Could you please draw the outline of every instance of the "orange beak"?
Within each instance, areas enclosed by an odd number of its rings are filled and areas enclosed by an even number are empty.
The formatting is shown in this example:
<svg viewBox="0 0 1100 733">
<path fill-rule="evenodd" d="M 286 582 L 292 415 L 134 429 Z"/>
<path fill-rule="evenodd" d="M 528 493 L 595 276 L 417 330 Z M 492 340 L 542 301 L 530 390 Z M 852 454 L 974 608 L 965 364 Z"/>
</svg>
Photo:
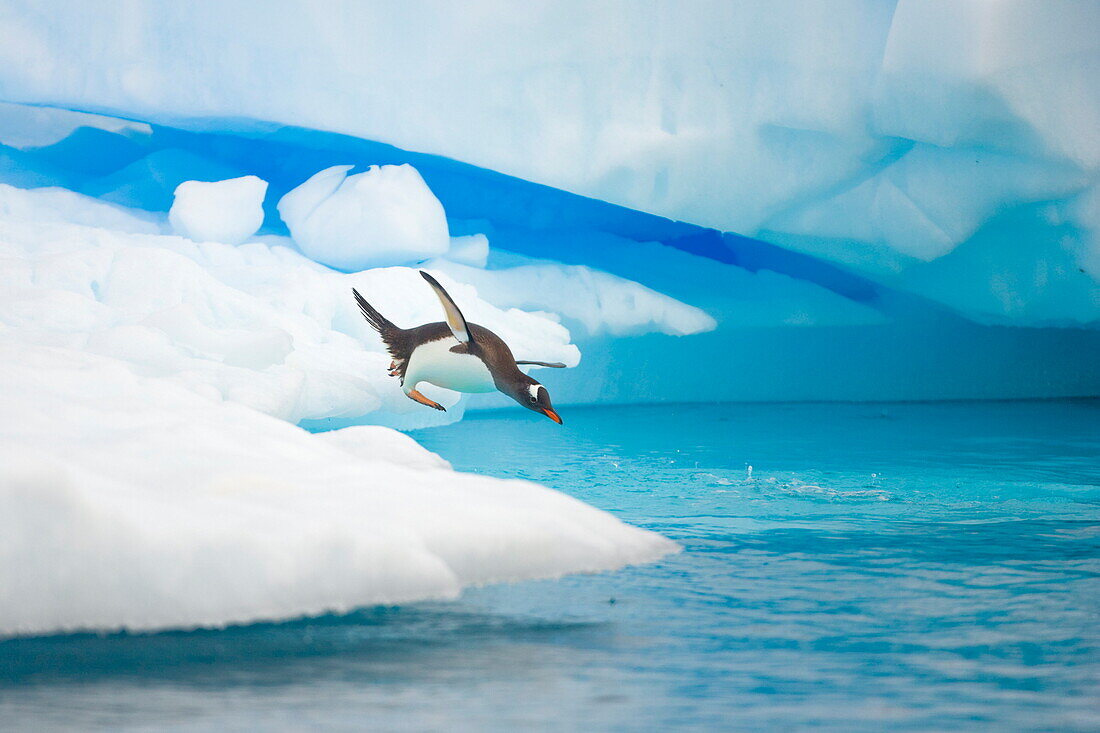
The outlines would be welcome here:
<svg viewBox="0 0 1100 733">
<path fill-rule="evenodd" d="M 543 411 L 545 415 L 558 424 L 562 424 L 562 419 L 554 410 L 546 407 Z"/>
</svg>

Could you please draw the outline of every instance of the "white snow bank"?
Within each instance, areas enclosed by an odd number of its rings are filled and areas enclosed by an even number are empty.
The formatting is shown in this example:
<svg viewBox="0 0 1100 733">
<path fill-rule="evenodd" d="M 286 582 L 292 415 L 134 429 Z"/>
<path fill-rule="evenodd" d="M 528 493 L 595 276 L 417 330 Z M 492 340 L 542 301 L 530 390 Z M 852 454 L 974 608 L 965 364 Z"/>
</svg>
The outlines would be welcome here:
<svg viewBox="0 0 1100 733">
<path fill-rule="evenodd" d="M 254 127 L 262 120 L 340 132 L 453 159 L 671 218 L 754 236 L 836 260 L 925 295 L 951 294 L 964 311 L 1023 322 L 1100 319 L 1100 294 L 1086 243 L 1098 238 L 1095 220 L 1066 205 L 1100 180 L 1100 4 L 1086 0 L 936 0 L 796 2 L 710 0 L 692 3 L 688 13 L 678 3 L 562 2 L 501 8 L 408 4 L 384 12 L 372 3 L 315 4 L 288 0 L 271 5 L 261 24 L 250 6 L 224 2 L 198 13 L 183 5 L 151 1 L 101 7 L 9 0 L 0 10 L 10 43 L 0 46 L 0 96 L 6 99 L 104 111 L 189 127 Z M 971 250 L 939 269 L 926 267 L 960 250 Z M 126 43 L 102 45 L 119 28 L 126 28 Z M 1023 208 L 1011 227 L 1001 228 L 997 218 Z M 1005 240 L 990 260 L 986 248 L 990 238 Z M 1046 246 L 1064 236 L 1066 247 Z"/>
<path fill-rule="evenodd" d="M 372 166 L 365 172 L 346 176 L 353 166 L 334 166 L 319 172 L 283 197 L 278 204 L 278 209 L 294 240 L 306 255 L 317 261 L 341 270 L 354 271 L 375 267 L 412 263 L 446 252 L 450 245 L 445 210 L 414 167 L 407 165 Z"/>
<path fill-rule="evenodd" d="M 214 182 L 185 181 L 175 189 L 173 202 L 168 215 L 169 222 L 176 233 L 198 242 L 213 241 L 235 245 L 245 241 L 259 230 L 264 218 L 263 203 L 268 183 L 252 175 Z"/>
<path fill-rule="evenodd" d="M 77 351 L 17 344 L 0 335 L 0 587 L 0 636 L 78 630 L 191 628 L 344 611 L 358 606 L 452 597 L 472 585 L 611 569 L 654 559 L 677 549 L 674 543 L 557 492 L 529 483 L 453 473 L 410 439 L 385 428 L 356 429 L 323 438 L 236 404 L 214 402 L 164 380 L 138 377 L 118 361 Z"/>
</svg>

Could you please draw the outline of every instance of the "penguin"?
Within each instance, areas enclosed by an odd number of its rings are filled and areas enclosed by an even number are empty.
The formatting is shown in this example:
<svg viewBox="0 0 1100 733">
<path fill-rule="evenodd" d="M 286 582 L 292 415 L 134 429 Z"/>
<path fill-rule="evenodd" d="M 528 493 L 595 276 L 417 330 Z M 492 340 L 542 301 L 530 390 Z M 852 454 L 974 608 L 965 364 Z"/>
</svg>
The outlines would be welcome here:
<svg viewBox="0 0 1100 733">
<path fill-rule="evenodd" d="M 412 400 L 441 411 L 446 408 L 417 391 L 418 383 L 425 382 L 458 392 L 481 393 L 498 390 L 528 409 L 541 413 L 560 425 L 563 420 L 552 406 L 547 388 L 521 371 L 518 365 L 533 365 L 563 369 L 565 364 L 537 361 L 516 361 L 506 343 L 488 328 L 466 321 L 459 308 L 443 287 L 428 273 L 420 271 L 421 275 L 433 289 L 443 308 L 446 321 L 430 323 L 407 329 L 400 328 L 384 317 L 353 288 L 354 298 L 370 326 L 378 332 L 392 357 L 389 374 L 400 379 L 403 392 Z"/>
</svg>

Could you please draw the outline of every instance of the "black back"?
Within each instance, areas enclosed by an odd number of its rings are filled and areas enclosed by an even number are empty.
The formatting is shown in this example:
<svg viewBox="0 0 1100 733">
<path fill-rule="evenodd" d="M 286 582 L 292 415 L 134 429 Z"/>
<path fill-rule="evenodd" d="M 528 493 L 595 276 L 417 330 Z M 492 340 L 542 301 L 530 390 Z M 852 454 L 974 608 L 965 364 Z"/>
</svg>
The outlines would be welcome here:
<svg viewBox="0 0 1100 733">
<path fill-rule="evenodd" d="M 446 322 L 434 322 L 408 329 L 392 328 L 378 329 L 383 341 L 397 366 L 397 372 L 403 384 L 409 358 L 417 346 L 442 339 L 449 339 L 455 342 L 451 350 L 456 353 L 468 353 L 483 359 L 499 389 L 511 393 L 515 386 L 535 383 L 517 367 L 512 352 L 505 342 L 489 329 L 474 323 L 467 324 L 471 337 L 471 343 L 463 344 L 456 340 Z M 502 385 L 513 385 L 511 389 L 504 389 Z"/>
</svg>

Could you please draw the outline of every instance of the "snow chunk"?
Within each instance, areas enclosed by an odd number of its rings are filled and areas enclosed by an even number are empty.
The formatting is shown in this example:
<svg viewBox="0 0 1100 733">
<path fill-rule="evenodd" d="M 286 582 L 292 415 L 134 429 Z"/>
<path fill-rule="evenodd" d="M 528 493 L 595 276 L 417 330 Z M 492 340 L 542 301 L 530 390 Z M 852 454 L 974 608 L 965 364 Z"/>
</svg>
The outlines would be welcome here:
<svg viewBox="0 0 1100 733">
<path fill-rule="evenodd" d="M 297 244 L 306 255 L 319 262 L 341 270 L 354 271 L 375 267 L 408 263 L 443 254 L 450 246 L 447 223 L 443 207 L 414 167 L 407 165 L 372 166 L 362 173 L 346 176 L 352 166 L 335 166 L 321 171 L 284 196 L 278 204 L 278 209 Z"/>
<path fill-rule="evenodd" d="M 326 439 L 238 405 L 211 401 L 163 380 L 138 378 L 116 360 L 67 349 L 28 347 L 0 338 L 0 503 L 0 584 L 8 601 L 0 605 L 0 636 L 88 630 L 195 628 L 345 611 L 360 606 L 452 597 L 472 585 L 604 570 L 652 560 L 677 549 L 675 544 L 565 495 L 530 483 L 454 473 L 410 445 L 410 439 L 385 428 L 361 429 Z"/>
<path fill-rule="evenodd" d="M 186 181 L 175 188 L 174 201 L 169 212 L 169 221 L 176 233 L 196 241 L 214 241 L 230 244 L 239 244 L 257 232 L 264 220 L 263 203 L 268 183 L 255 176 L 248 176 L 214 182 Z"/>
</svg>

